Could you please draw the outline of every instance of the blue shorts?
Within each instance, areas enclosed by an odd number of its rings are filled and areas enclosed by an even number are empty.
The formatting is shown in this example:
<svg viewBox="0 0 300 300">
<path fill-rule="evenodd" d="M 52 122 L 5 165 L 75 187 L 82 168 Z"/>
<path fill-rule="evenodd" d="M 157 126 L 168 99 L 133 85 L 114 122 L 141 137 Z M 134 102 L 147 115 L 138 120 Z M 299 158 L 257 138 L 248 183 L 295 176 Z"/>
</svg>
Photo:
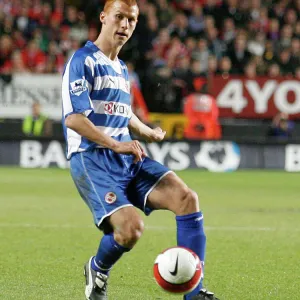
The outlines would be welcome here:
<svg viewBox="0 0 300 300">
<path fill-rule="evenodd" d="M 109 149 L 99 149 L 97 148 L 92 150 L 74 154 L 70 161 L 71 174 L 79 193 L 90 209 L 93 215 L 95 224 L 99 227 L 104 219 L 123 207 L 130 206 L 134 206 L 142 210 L 147 215 L 151 214 L 152 209 L 147 206 L 147 198 L 149 194 L 160 180 L 171 171 L 166 167 L 159 163 L 147 157 L 141 162 L 133 164 L 133 156 L 129 155 L 118 154 Z"/>
</svg>

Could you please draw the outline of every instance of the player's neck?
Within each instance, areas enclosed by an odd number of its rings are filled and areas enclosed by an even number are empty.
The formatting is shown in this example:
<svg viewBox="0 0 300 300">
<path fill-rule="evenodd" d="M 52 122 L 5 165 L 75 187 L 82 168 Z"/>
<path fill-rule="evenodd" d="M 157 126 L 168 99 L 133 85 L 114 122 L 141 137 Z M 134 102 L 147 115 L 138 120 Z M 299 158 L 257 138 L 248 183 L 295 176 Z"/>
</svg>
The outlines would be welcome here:
<svg viewBox="0 0 300 300">
<path fill-rule="evenodd" d="M 121 47 L 116 48 L 100 34 L 96 41 L 94 43 L 101 51 L 106 56 L 111 60 L 114 61 L 116 58 L 121 48 Z"/>
</svg>

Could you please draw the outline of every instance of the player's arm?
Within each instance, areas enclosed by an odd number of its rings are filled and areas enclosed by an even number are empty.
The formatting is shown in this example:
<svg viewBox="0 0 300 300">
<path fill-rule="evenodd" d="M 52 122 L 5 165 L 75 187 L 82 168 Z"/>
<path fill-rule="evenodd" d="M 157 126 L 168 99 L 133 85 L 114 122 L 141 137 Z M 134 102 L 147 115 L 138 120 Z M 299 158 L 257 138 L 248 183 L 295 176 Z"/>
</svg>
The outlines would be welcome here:
<svg viewBox="0 0 300 300">
<path fill-rule="evenodd" d="M 140 137 L 148 142 L 152 142 L 159 141 L 163 140 L 166 133 L 166 131 L 161 131 L 163 130 L 159 127 L 153 129 L 149 127 L 139 120 L 139 118 L 134 114 L 132 114 L 132 116 L 129 122 L 129 129 L 136 135 Z"/>
<path fill-rule="evenodd" d="M 104 147 L 109 148 L 113 150 L 116 149 L 117 145 L 118 142 L 97 128 L 84 114 L 80 114 L 76 113 L 77 114 L 72 114 L 66 117 L 65 123 L 66 127 L 73 130 L 80 135 L 93 142 Z"/>
<path fill-rule="evenodd" d="M 66 118 L 65 122 L 66 126 L 76 132 L 80 135 L 93 142 L 106 148 L 112 149 L 114 152 L 126 154 L 131 154 L 135 155 L 135 162 L 140 161 L 145 156 L 145 152 L 138 141 L 125 142 L 121 142 L 117 141 L 97 128 L 84 114 L 71 114 Z"/>
</svg>

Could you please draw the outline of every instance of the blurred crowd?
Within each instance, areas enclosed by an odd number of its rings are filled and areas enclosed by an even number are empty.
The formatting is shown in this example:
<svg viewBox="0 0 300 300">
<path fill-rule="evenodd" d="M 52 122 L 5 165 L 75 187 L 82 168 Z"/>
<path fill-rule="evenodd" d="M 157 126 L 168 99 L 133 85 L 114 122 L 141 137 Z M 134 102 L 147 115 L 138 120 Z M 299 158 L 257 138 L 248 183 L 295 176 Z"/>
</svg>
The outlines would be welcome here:
<svg viewBox="0 0 300 300">
<path fill-rule="evenodd" d="M 0 0 L 0 72 L 2 73 L 62 73 L 65 62 L 75 50 L 79 48 L 82 41 L 88 39 L 89 26 L 85 19 L 84 13 L 73 6 L 64 5 L 64 1 L 60 0 L 47 2 L 38 0 Z"/>
<path fill-rule="evenodd" d="M 139 0 L 140 13 L 138 26 L 132 38 L 125 46 L 120 56 L 129 64 L 131 77 L 146 93 L 154 87 L 158 90 L 156 97 L 164 98 L 167 106 L 178 97 L 183 97 L 195 88 L 191 84 L 195 77 L 207 77 L 217 74 L 228 76 L 232 74 L 243 74 L 253 79 L 258 75 L 265 75 L 273 78 L 284 76 L 300 78 L 300 0 L 160 0 Z M 67 59 L 88 40 L 95 40 L 100 29 L 99 16 L 104 1 L 92 0 L 83 2 L 82 0 L 72 1 L 54 0 L 50 1 L 32 0 L 0 0 L 0 74 L 23 73 L 61 73 Z M 145 95 L 147 99 L 153 95 Z M 155 100 L 150 102 L 155 105 Z"/>
</svg>

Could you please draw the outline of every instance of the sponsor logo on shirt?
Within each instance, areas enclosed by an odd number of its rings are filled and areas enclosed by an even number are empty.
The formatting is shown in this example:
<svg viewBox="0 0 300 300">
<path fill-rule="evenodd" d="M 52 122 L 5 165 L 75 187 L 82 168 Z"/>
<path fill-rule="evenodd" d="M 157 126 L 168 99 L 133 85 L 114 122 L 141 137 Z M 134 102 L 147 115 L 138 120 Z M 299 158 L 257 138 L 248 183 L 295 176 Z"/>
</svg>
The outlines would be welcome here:
<svg viewBox="0 0 300 300">
<path fill-rule="evenodd" d="M 130 114 L 130 107 L 126 105 L 119 103 L 114 102 L 104 103 L 104 113 L 107 114 L 112 115 L 116 115 L 129 116 Z"/>
</svg>

